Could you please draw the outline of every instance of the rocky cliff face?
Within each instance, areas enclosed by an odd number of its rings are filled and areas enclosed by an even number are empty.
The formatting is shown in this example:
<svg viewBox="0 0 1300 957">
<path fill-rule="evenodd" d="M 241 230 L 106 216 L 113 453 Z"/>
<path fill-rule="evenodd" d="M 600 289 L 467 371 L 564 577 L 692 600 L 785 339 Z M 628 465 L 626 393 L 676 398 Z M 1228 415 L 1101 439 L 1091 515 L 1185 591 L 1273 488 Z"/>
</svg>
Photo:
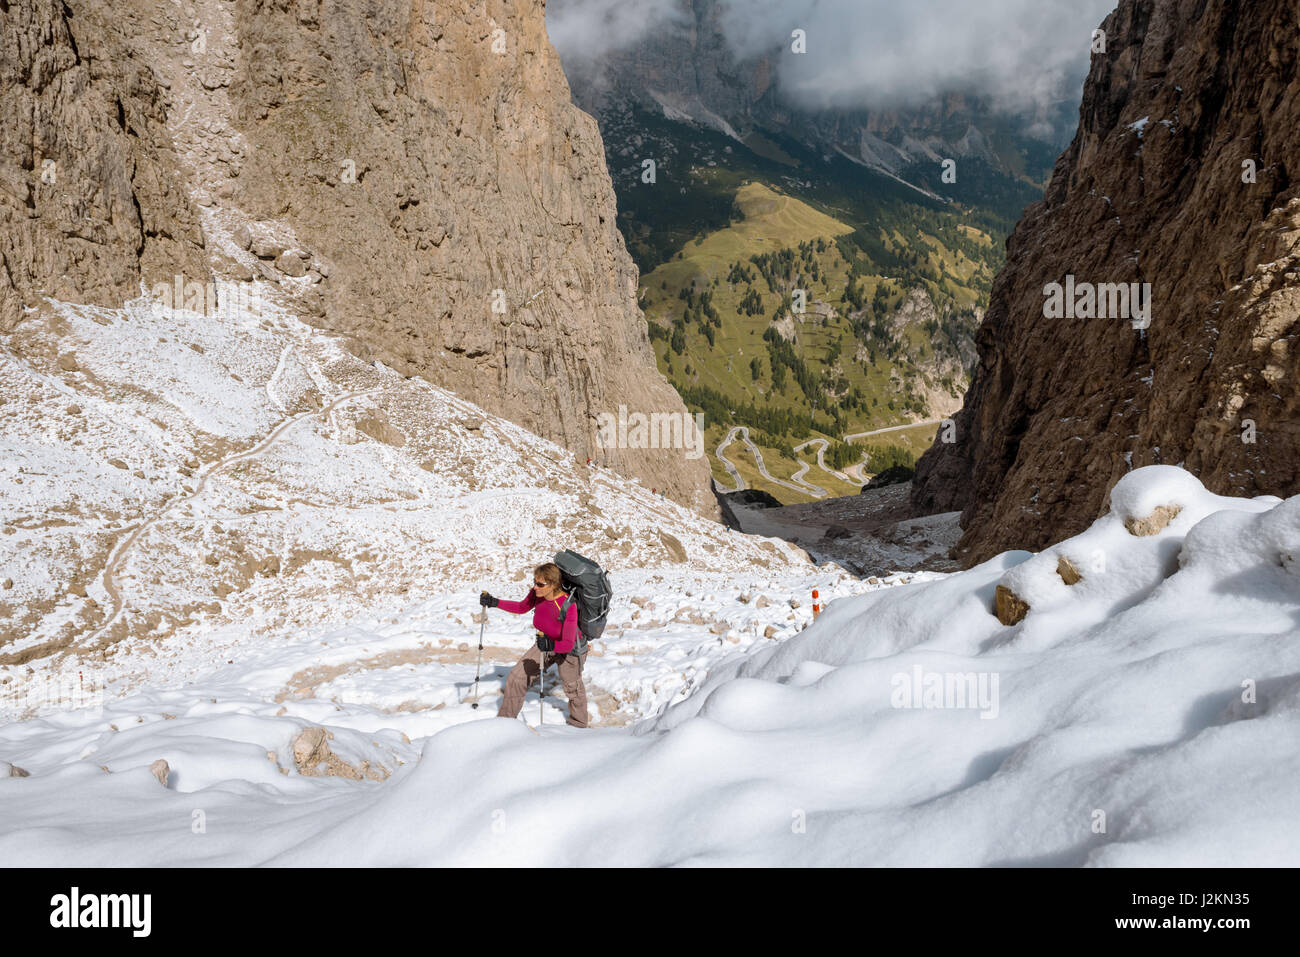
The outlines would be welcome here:
<svg viewBox="0 0 1300 957">
<path fill-rule="evenodd" d="M 1108 50 L 1094 55 L 1074 141 L 1058 161 L 1044 200 L 1028 208 L 1008 243 L 1008 262 L 993 286 L 988 314 L 976 338 L 980 359 L 952 444 L 937 444 L 920 461 L 912 503 L 923 511 L 963 510 L 963 558 L 972 563 L 1011 547 L 1039 548 L 1079 532 L 1104 511 L 1108 491 L 1125 472 L 1146 464 L 1183 464 L 1215 493 L 1294 495 L 1300 476 L 1300 425 L 1295 336 L 1300 330 L 1300 186 L 1294 182 L 1300 149 L 1300 37 L 1294 0 L 1124 0 L 1103 24 Z M 1150 283 L 1149 325 L 1138 315 L 1094 318 L 1081 283 Z M 1076 318 L 1045 318 L 1045 286 L 1074 281 Z"/>
<path fill-rule="evenodd" d="M 43 295 L 113 305 L 171 277 L 257 279 L 273 284 L 270 295 L 316 325 L 349 337 L 353 350 L 434 382 L 573 450 L 600 460 L 707 512 L 713 508 L 704 459 L 686 459 L 681 450 L 597 449 L 597 416 L 625 404 L 630 411 L 685 413 L 681 400 L 655 369 L 643 318 L 635 304 L 636 272 L 615 225 L 614 199 L 595 122 L 571 104 L 565 76 L 545 34 L 544 3 L 401 0 L 187 0 L 178 4 L 133 0 L 104 4 L 0 2 L 0 31 L 6 39 L 0 97 L 6 115 L 5 154 L 19 162 L 0 168 L 0 214 L 6 218 L 0 300 L 8 326 Z M 40 185 L 43 157 L 58 162 L 58 184 Z"/>
<path fill-rule="evenodd" d="M 0 3 L 0 331 L 9 331 L 42 295 L 107 306 L 139 294 L 142 272 L 183 272 L 197 279 L 206 273 L 197 216 L 180 181 L 165 124 L 164 92 L 152 70 L 125 52 L 106 21 L 113 16 L 107 5 L 85 4 L 75 17 L 56 0 L 27 0 Z"/>
</svg>

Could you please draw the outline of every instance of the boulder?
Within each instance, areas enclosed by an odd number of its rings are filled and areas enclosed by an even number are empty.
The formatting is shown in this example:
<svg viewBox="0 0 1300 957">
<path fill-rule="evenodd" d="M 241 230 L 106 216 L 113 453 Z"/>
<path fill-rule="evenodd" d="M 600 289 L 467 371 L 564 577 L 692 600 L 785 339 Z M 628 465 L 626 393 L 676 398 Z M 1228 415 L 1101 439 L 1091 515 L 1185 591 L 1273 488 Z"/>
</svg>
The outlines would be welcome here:
<svg viewBox="0 0 1300 957">
<path fill-rule="evenodd" d="M 158 759 L 151 764 L 150 771 L 164 788 L 168 787 L 168 783 L 170 771 L 169 765 L 167 761 L 162 759 Z"/>
<path fill-rule="evenodd" d="M 251 251 L 261 260 L 279 260 L 286 251 L 286 246 L 283 242 L 267 236 L 254 237 L 251 243 Z"/>
<path fill-rule="evenodd" d="M 309 776 L 316 774 L 318 766 L 333 755 L 328 743 L 328 731 L 319 727 L 309 727 L 300 732 L 295 738 L 292 746 L 295 763 L 300 773 Z"/>
<path fill-rule="evenodd" d="M 1182 507 L 1178 505 L 1164 505 L 1156 507 L 1150 515 L 1140 518 L 1125 518 L 1124 524 L 1129 533 L 1138 537 L 1149 537 L 1160 533 L 1181 511 Z"/>
<path fill-rule="evenodd" d="M 1082 581 L 1083 577 L 1079 571 L 1068 558 L 1064 556 L 1060 556 L 1057 567 L 1057 573 L 1068 587 Z"/>
<path fill-rule="evenodd" d="M 341 777 L 351 780 L 385 780 L 391 773 L 381 765 L 373 765 L 368 761 L 362 761 L 360 767 L 351 765 L 334 754 L 329 744 L 333 734 L 320 727 L 309 727 L 300 732 L 293 742 L 294 761 L 301 775 L 308 777 L 322 776 Z"/>
<path fill-rule="evenodd" d="M 1030 608 L 1028 604 L 1017 596 L 1006 586 L 998 584 L 995 590 L 995 613 L 998 619 L 1003 625 L 1012 626 L 1023 620 Z"/>
<path fill-rule="evenodd" d="M 673 536 L 661 530 L 658 534 L 659 539 L 664 548 L 667 552 L 671 561 L 675 563 L 686 563 L 688 559 L 686 551 L 681 542 Z"/>
<path fill-rule="evenodd" d="M 275 267 L 278 271 L 291 278 L 300 278 L 306 275 L 308 269 L 296 251 L 291 250 L 283 253 L 275 260 Z"/>
<path fill-rule="evenodd" d="M 914 469 L 908 466 L 896 465 L 888 468 L 873 476 L 861 490 L 863 492 L 893 485 L 905 483 L 911 481 L 914 476 Z"/>
</svg>

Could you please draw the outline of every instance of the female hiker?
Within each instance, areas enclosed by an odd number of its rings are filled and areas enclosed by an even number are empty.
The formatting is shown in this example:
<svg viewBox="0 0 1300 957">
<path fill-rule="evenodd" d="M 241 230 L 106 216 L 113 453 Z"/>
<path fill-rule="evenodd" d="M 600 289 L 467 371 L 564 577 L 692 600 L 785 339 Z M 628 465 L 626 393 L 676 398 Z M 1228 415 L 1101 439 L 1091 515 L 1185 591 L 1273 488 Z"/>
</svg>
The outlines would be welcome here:
<svg viewBox="0 0 1300 957">
<path fill-rule="evenodd" d="M 533 586 L 525 601 L 499 600 L 485 591 L 480 594 L 480 603 L 484 608 L 498 607 L 510 613 L 521 614 L 533 609 L 533 625 L 537 631 L 536 644 L 526 652 L 507 677 L 504 697 L 497 716 L 513 718 L 518 715 L 528 689 L 546 667 L 556 664 L 569 704 L 568 725 L 585 728 L 589 725 L 585 689 L 581 679 L 585 656 L 572 653 L 578 635 L 577 608 L 571 606 L 561 626 L 560 613 L 567 594 L 563 591 L 560 568 L 552 562 L 535 568 Z"/>
</svg>

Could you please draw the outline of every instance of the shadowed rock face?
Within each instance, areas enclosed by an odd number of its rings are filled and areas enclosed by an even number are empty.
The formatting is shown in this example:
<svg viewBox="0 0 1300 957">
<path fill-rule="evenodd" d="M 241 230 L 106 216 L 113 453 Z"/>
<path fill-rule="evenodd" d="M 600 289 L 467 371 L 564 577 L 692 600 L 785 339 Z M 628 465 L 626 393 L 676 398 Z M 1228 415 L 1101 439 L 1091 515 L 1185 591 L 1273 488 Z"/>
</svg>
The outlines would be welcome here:
<svg viewBox="0 0 1300 957">
<path fill-rule="evenodd" d="M 978 333 L 979 364 L 957 422 L 957 443 L 935 445 L 919 462 L 912 506 L 922 512 L 963 509 L 962 558 L 970 564 L 1009 548 L 1039 548 L 1082 531 L 1104 509 L 1108 489 L 1130 469 L 1149 464 L 1182 464 L 1221 495 L 1295 494 L 1300 476 L 1300 403 L 1293 338 L 1300 320 L 1300 186 L 1294 182 L 1300 157 L 1300 7 L 1292 0 L 1124 0 L 1103 24 L 1108 51 L 1094 54 L 1075 139 L 1058 161 L 1044 200 L 1029 207 L 1008 241 L 1008 262 L 995 281 L 987 316 Z M 1150 327 L 1139 330 L 1126 318 L 1044 319 L 1045 286 L 1070 276 L 1088 283 L 1151 283 Z M 1254 182 L 1243 181 L 1250 160 Z"/>
<path fill-rule="evenodd" d="M 5 112 L 0 163 L 0 324 L 9 329 L 42 295 L 114 305 L 177 273 L 191 279 L 256 277 L 275 282 L 303 318 L 349 337 L 355 350 L 446 387 L 578 453 L 590 456 L 715 516 L 706 461 L 677 450 L 596 448 L 597 416 L 603 412 L 685 412 L 681 400 L 657 371 L 636 297 L 637 273 L 615 225 L 615 203 L 595 122 L 570 103 L 568 86 L 545 32 L 543 5 L 462 0 L 196 1 L 185 9 L 147 0 L 36 2 L 0 4 L 0 108 Z M 40 185 L 41 158 L 53 155 L 58 162 L 59 186 Z"/>
</svg>

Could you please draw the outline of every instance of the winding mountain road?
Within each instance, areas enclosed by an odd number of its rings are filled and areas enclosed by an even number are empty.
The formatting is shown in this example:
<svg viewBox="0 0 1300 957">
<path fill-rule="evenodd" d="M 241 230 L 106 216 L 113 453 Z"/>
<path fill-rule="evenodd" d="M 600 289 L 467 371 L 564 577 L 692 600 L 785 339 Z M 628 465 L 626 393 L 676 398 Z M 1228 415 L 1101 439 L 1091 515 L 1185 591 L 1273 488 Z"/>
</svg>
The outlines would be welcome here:
<svg viewBox="0 0 1300 957">
<path fill-rule="evenodd" d="M 820 498 L 828 495 L 828 491 L 807 481 L 803 478 L 811 468 L 810 464 L 798 458 L 800 468 L 786 481 L 774 477 L 767 470 L 760 451 L 750 439 L 748 426 L 734 426 L 718 446 L 714 453 L 734 483 L 734 489 L 722 489 L 723 493 L 744 490 L 749 487 L 733 464 L 725 457 L 724 450 L 739 436 L 754 457 L 759 472 L 767 481 L 790 490 Z M 812 438 L 792 448 L 797 453 L 809 446 L 817 446 L 816 460 L 819 468 L 843 482 L 860 487 L 864 485 L 863 470 L 868 464 L 866 458 L 843 471 L 830 468 L 825 461 L 825 454 L 829 446 L 828 439 Z M 945 419 L 938 418 L 843 435 L 843 441 L 848 442 L 863 438 L 942 423 Z"/>
<path fill-rule="evenodd" d="M 735 483 L 735 488 L 727 491 L 742 491 L 748 487 L 746 482 L 729 460 L 724 456 L 723 451 L 733 440 L 735 435 L 740 427 L 732 429 L 718 446 L 714 453 Z"/>
<path fill-rule="evenodd" d="M 846 483 L 860 485 L 864 483 L 853 478 L 845 472 L 828 467 L 825 461 L 824 456 L 829 446 L 828 440 L 821 438 L 814 438 L 794 447 L 793 451 L 798 452 L 810 445 L 818 445 L 817 458 L 818 466 L 825 472 Z M 804 473 L 800 472 L 794 479 L 798 480 Z"/>
<path fill-rule="evenodd" d="M 747 487 L 746 483 L 722 452 L 739 435 L 753 456 L 760 475 L 768 481 L 774 484 L 802 494 L 809 494 L 820 499 L 828 494 L 826 490 L 806 482 L 801 482 L 802 475 L 808 471 L 808 465 L 801 462 L 802 468 L 789 482 L 774 477 L 767 471 L 761 452 L 750 439 L 748 426 L 736 426 L 731 429 L 715 451 L 716 456 L 736 483 L 736 488 L 728 491 L 740 491 Z M 800 482 L 797 486 L 791 482 Z"/>
<path fill-rule="evenodd" d="M 800 467 L 791 477 L 791 482 L 797 483 L 807 491 L 819 498 L 828 495 L 827 491 L 804 480 L 804 477 L 810 469 L 810 464 L 800 459 L 796 459 Z"/>
<path fill-rule="evenodd" d="M 946 420 L 943 418 L 924 420 L 924 421 L 889 427 L 863 432 L 844 435 L 843 440 L 846 442 L 853 442 L 855 439 L 913 428 L 929 425 L 940 424 Z"/>
</svg>

